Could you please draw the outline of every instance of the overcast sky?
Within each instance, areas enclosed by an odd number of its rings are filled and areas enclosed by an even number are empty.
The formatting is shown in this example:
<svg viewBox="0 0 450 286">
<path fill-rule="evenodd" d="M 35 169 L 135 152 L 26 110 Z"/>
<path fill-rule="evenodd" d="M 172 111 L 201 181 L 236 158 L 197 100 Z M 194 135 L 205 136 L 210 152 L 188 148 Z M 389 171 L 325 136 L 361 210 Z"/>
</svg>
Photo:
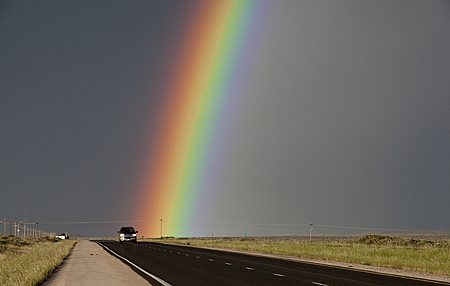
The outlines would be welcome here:
<svg viewBox="0 0 450 286">
<path fill-rule="evenodd" d="M 265 22 L 253 74 L 246 79 L 248 90 L 239 103 L 239 115 L 232 131 L 231 150 L 211 213 L 201 223 L 209 223 L 209 231 L 198 236 L 209 235 L 213 232 L 223 236 L 248 235 L 309 234 L 308 223 L 314 223 L 316 233 L 359 233 L 373 229 L 432 231 L 449 231 L 450 191 L 450 3 L 445 1 L 297 1 L 273 1 Z M 189 1 L 2 1 L 0 5 L 0 219 L 25 220 L 47 222 L 91 222 L 133 220 L 146 220 L 134 213 L 132 205 L 141 174 L 155 118 L 151 116 L 159 111 L 163 78 L 170 69 L 172 57 L 181 47 L 177 46 L 177 34 L 189 10 Z M 114 235 L 122 223 L 70 224 L 42 225 L 48 231 L 66 231 L 85 236 Z"/>
</svg>

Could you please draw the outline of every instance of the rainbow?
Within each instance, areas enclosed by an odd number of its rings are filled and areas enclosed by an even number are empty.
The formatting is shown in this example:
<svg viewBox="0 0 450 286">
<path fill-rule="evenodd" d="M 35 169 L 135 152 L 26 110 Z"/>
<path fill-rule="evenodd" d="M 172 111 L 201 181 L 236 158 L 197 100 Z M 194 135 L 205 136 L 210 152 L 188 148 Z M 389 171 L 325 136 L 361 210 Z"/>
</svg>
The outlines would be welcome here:
<svg viewBox="0 0 450 286">
<path fill-rule="evenodd" d="M 234 115 L 229 113 L 231 107 L 239 101 L 239 94 L 245 88 L 245 77 L 251 72 L 251 61 L 255 59 L 257 36 L 264 21 L 268 3 L 250 0 L 192 1 L 194 13 L 187 22 L 180 34 L 184 35 L 179 43 L 180 51 L 164 92 L 164 102 L 159 120 L 157 134 L 151 138 L 158 138 L 157 143 L 152 143 L 148 158 L 150 164 L 140 188 L 143 197 L 139 198 L 141 214 L 148 221 L 140 232 L 147 237 L 160 237 L 160 218 L 164 221 L 163 236 L 197 236 L 202 235 L 194 222 L 205 218 L 212 209 L 211 205 L 217 195 L 217 183 L 224 163 L 229 140 L 222 134 L 221 130 L 229 130 L 230 118 Z"/>
</svg>

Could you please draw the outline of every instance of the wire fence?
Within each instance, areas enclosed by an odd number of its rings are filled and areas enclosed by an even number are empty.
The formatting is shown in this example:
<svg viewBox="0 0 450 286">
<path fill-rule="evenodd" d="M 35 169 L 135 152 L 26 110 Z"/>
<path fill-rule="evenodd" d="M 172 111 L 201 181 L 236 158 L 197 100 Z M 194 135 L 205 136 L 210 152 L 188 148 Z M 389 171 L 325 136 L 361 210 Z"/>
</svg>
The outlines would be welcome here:
<svg viewBox="0 0 450 286">
<path fill-rule="evenodd" d="M 3 224 L 3 236 L 7 236 L 28 237 L 53 237 L 57 234 L 44 231 L 39 229 L 39 222 L 31 223 L 27 223 L 22 221 L 16 222 L 11 221 L 13 220 L 7 221 L 5 217 L 5 220 L 0 222 Z"/>
</svg>

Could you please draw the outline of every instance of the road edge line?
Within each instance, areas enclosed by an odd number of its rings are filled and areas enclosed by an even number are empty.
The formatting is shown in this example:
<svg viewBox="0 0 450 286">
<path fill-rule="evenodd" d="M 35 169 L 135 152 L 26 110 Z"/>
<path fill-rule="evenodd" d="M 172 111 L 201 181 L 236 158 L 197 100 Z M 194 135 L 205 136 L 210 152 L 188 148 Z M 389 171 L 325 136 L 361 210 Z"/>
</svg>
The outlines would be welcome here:
<svg viewBox="0 0 450 286">
<path fill-rule="evenodd" d="M 98 244 L 104 248 L 104 249 L 121 259 L 125 261 L 134 267 L 152 278 L 161 284 L 165 286 L 173 286 L 160 278 L 152 274 L 141 268 L 127 259 L 119 255 L 104 245 L 99 242 L 96 243 Z"/>
</svg>

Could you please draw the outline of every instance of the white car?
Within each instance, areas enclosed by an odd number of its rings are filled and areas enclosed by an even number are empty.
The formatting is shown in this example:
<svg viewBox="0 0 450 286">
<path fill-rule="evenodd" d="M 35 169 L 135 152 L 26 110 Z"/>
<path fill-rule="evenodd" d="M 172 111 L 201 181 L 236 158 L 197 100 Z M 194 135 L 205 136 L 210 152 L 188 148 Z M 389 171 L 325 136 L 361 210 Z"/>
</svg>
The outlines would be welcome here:
<svg viewBox="0 0 450 286">
<path fill-rule="evenodd" d="M 136 243 L 137 243 L 137 235 L 138 231 L 137 231 L 132 227 L 122 227 L 119 232 L 118 230 L 119 236 L 119 243 L 121 243 L 125 241 L 130 241 Z"/>
</svg>

